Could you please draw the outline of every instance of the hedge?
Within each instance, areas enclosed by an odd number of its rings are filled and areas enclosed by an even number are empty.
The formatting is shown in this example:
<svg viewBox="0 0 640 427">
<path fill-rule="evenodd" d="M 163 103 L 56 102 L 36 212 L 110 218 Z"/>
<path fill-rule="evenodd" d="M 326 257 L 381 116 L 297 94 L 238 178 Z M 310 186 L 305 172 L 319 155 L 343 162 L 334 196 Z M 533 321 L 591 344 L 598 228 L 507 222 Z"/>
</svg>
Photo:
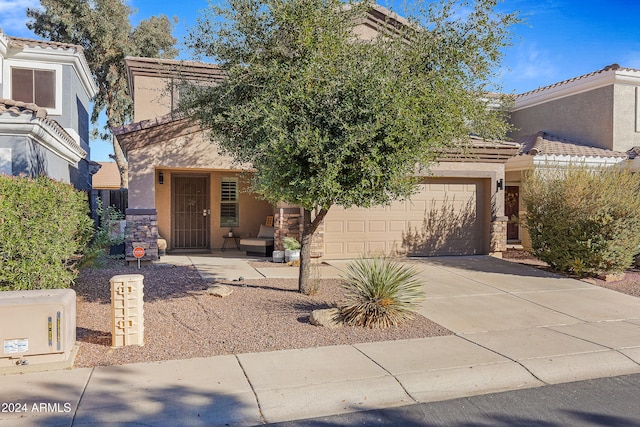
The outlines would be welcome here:
<svg viewBox="0 0 640 427">
<path fill-rule="evenodd" d="M 631 266 L 640 246 L 640 174 L 618 169 L 595 169 L 582 166 L 571 166 L 565 169 L 544 169 L 528 174 L 523 183 L 523 200 L 526 210 L 525 225 L 530 235 L 534 255 L 551 265 L 554 269 L 582 276 L 623 271 Z"/>
<path fill-rule="evenodd" d="M 35 178 L 0 176 L 0 290 L 16 290 L 66 288 L 71 285 L 77 274 L 75 267 L 93 234 L 93 223 L 88 214 L 89 210 L 86 195 L 67 184 L 44 177 Z"/>
</svg>

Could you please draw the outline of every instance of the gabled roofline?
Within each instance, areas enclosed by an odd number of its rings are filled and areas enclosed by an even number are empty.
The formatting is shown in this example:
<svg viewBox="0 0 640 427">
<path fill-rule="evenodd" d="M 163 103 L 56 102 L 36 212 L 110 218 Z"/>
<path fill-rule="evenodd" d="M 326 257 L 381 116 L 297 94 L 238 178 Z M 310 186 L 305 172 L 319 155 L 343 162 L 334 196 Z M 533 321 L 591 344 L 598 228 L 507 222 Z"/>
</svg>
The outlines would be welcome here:
<svg viewBox="0 0 640 427">
<path fill-rule="evenodd" d="M 0 37 L 0 53 L 7 59 L 15 59 L 35 61 L 49 61 L 60 64 L 65 64 L 73 66 L 89 98 L 93 98 L 98 94 L 98 89 L 81 46 L 72 44 L 16 37 L 7 37 L 7 47 L 4 53 L 2 51 L 2 37 Z M 4 33 L 0 32 L 0 36 Z"/>
<path fill-rule="evenodd" d="M 621 67 L 617 64 L 612 64 L 600 70 L 569 79 L 517 95 L 515 99 L 515 104 L 511 111 L 517 111 L 521 109 L 528 108 L 554 100 L 611 85 L 616 83 L 625 84 L 640 84 L 640 70 L 632 68 L 627 68 Z"/>
</svg>

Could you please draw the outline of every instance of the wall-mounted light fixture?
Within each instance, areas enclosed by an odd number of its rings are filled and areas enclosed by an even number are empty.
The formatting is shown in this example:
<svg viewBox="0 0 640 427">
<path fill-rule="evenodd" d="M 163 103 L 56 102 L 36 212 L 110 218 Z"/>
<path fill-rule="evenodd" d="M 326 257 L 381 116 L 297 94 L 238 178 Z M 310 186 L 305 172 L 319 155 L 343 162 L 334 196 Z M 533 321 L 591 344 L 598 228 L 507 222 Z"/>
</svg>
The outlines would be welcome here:
<svg viewBox="0 0 640 427">
<path fill-rule="evenodd" d="M 162 185 L 163 183 L 164 185 L 164 176 L 163 172 L 159 172 L 158 177 L 158 183 Z"/>
<path fill-rule="evenodd" d="M 498 179 L 497 182 L 497 190 L 495 191 L 499 191 L 504 189 L 504 180 L 502 179 Z"/>
</svg>

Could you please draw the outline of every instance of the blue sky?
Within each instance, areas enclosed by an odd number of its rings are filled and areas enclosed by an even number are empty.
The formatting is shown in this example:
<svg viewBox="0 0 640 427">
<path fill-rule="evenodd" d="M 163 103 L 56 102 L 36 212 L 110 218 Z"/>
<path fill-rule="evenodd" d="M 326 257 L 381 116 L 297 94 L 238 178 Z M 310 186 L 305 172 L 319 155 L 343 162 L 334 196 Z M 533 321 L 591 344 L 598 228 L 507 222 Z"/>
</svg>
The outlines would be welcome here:
<svg viewBox="0 0 640 427">
<path fill-rule="evenodd" d="M 513 31 L 515 35 L 512 46 L 506 49 L 501 75 L 501 83 L 505 92 L 521 93 L 594 71 L 616 62 L 624 67 L 640 68 L 640 0 L 506 0 L 498 4 L 498 10 L 504 12 L 520 11 L 520 17 L 526 21 L 514 27 Z M 132 18 L 134 25 L 140 20 L 153 15 L 162 14 L 179 19 L 173 35 L 181 41 L 195 23 L 200 10 L 207 8 L 207 0 L 129 0 L 129 5 L 138 11 Z M 39 0 L 0 0 L 0 26 L 7 35 L 25 37 L 35 37 L 26 27 L 26 7 L 38 7 Z M 92 142 L 92 159 L 100 161 L 107 160 L 110 143 Z M 380 4 L 402 14 L 403 0 L 379 0 Z M 188 54 L 183 48 L 181 57 L 188 58 Z"/>
</svg>

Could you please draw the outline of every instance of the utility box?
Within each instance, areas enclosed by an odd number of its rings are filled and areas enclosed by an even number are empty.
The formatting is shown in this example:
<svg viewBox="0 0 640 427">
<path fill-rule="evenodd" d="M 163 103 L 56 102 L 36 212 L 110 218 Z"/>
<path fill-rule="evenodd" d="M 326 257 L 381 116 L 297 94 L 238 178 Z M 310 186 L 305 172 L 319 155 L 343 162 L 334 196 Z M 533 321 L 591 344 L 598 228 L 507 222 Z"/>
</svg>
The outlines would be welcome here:
<svg viewBox="0 0 640 427">
<path fill-rule="evenodd" d="M 49 290 L 0 291 L 0 343 L 3 347 L 0 353 L 0 367 L 8 367 L 20 365 L 31 365 L 41 363 L 64 362 L 70 358 L 76 342 L 76 293 L 70 289 L 53 289 Z"/>
<path fill-rule="evenodd" d="M 144 345 L 143 289 L 143 282 L 144 276 L 139 274 L 134 274 L 130 275 L 119 275 L 115 276 L 110 279 L 111 291 L 112 311 L 113 315 L 112 322 L 112 347 L 121 347 L 129 345 Z"/>
</svg>

